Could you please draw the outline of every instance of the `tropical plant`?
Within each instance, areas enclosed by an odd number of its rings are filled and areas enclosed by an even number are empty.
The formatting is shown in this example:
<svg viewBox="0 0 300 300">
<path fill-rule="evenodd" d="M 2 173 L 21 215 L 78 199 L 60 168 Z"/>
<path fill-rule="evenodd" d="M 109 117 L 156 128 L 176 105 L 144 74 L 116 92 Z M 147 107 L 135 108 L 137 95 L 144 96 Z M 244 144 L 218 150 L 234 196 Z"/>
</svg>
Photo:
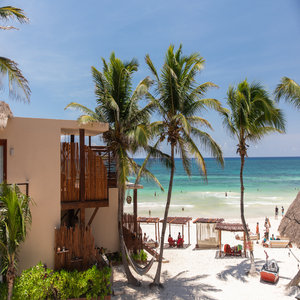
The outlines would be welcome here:
<svg viewBox="0 0 300 300">
<path fill-rule="evenodd" d="M 296 108 L 300 110 L 300 86 L 293 80 L 287 77 L 283 77 L 280 84 L 278 84 L 275 90 L 275 98 L 278 102 L 281 98 L 285 98 L 285 100 L 291 102 Z"/>
<path fill-rule="evenodd" d="M 222 110 L 220 102 L 215 99 L 203 99 L 205 92 L 211 87 L 217 87 L 214 83 L 208 82 L 198 85 L 196 81 L 196 77 L 204 65 L 204 60 L 197 52 L 187 56 L 182 55 L 182 45 L 175 52 L 172 44 L 167 51 L 160 75 L 159 75 L 152 62 L 149 55 L 146 55 L 146 62 L 155 79 L 154 95 L 147 94 L 150 101 L 155 107 L 162 120 L 158 121 L 152 123 L 152 134 L 159 136 L 159 144 L 165 140 L 170 145 L 171 161 L 171 167 L 169 184 L 162 231 L 161 236 L 161 243 L 158 266 L 153 285 L 160 285 L 160 280 L 166 224 L 171 200 L 173 181 L 175 170 L 175 161 L 174 163 L 175 152 L 179 153 L 182 159 L 183 165 L 186 172 L 190 177 L 191 173 L 191 161 L 189 155 L 195 158 L 199 166 L 199 171 L 206 178 L 206 167 L 204 159 L 196 143 L 195 138 L 199 140 L 202 146 L 207 150 L 223 165 L 223 159 L 221 149 L 209 134 L 198 127 L 206 127 L 212 130 L 212 127 L 208 121 L 197 114 L 207 108 L 212 108 L 218 110 Z"/>
<path fill-rule="evenodd" d="M 84 271 L 80 272 L 76 270 L 72 271 L 61 270 L 55 272 L 51 269 L 46 268 L 41 262 L 39 264 L 22 272 L 21 276 L 16 278 L 14 288 L 13 299 L 35 300 L 44 299 L 63 299 L 80 298 L 83 296 L 87 299 L 94 299 L 99 297 L 103 298 L 111 293 L 111 268 L 106 267 L 100 270 L 95 266 Z"/>
<path fill-rule="evenodd" d="M 122 224 L 124 199 L 127 179 L 130 174 L 137 174 L 140 168 L 130 155 L 134 153 L 141 147 L 148 151 L 155 153 L 154 148 L 148 145 L 149 131 L 149 118 L 154 104 L 149 104 L 142 108 L 139 107 L 138 102 L 147 92 L 151 82 L 150 78 L 146 78 L 141 81 L 133 91 L 132 86 L 132 74 L 138 70 L 138 62 L 134 59 L 129 62 L 124 62 L 114 56 L 116 55 L 112 52 L 109 62 L 102 58 L 103 69 L 102 73 L 92 66 L 92 74 L 95 84 L 95 92 L 97 99 L 97 106 L 94 111 L 82 105 L 72 102 L 65 108 L 74 108 L 79 110 L 84 113 L 77 119 L 81 123 L 104 122 L 109 124 L 109 130 L 103 134 L 103 139 L 113 154 L 116 161 L 118 188 L 118 221 L 120 245 L 122 255 L 122 259 L 127 278 L 129 283 L 139 285 L 140 283 L 134 278 L 129 269 L 124 246 L 124 241 Z M 145 168 L 143 168 L 143 174 L 151 178 L 160 186 L 156 177 Z M 158 153 L 163 156 L 158 149 Z"/>
<path fill-rule="evenodd" d="M 2 273 L 5 273 L 8 286 L 8 299 L 12 298 L 13 285 L 17 270 L 18 252 L 20 244 L 25 241 L 28 227 L 31 223 L 31 214 L 29 206 L 30 202 L 30 198 L 21 193 L 17 185 L 12 185 L 2 184 L 1 187 L 0 201 L 1 205 L 0 216 L 0 243 L 1 265 Z"/>
<path fill-rule="evenodd" d="M 250 243 L 250 238 L 245 219 L 244 210 L 244 187 L 243 174 L 245 162 L 246 156 L 247 158 L 248 142 L 256 142 L 260 140 L 266 135 L 273 132 L 278 132 L 283 133 L 285 130 L 285 121 L 281 110 L 277 108 L 275 102 L 271 100 L 269 95 L 260 83 L 253 83 L 249 84 L 246 79 L 237 85 L 237 88 L 230 86 L 227 93 L 227 104 L 230 110 L 222 112 L 224 125 L 233 137 L 237 139 L 237 152 L 240 157 L 241 162 L 240 171 L 240 206 L 241 220 L 248 243 Z M 250 274 L 256 273 L 253 251 L 250 246 L 250 257 L 251 261 Z"/>
<path fill-rule="evenodd" d="M 27 79 L 23 75 L 21 71 L 18 67 L 18 64 L 12 60 L 8 58 L 0 56 L 0 73 L 2 77 L 7 77 L 9 85 L 9 95 L 13 98 L 17 99 L 21 99 L 30 102 L 30 97 L 31 91 L 29 87 Z M 10 6 L 0 7 L 0 17 L 3 21 L 7 21 L 11 19 L 15 19 L 21 23 L 25 23 L 29 21 L 29 20 L 25 15 L 22 9 Z M 0 29 L 6 30 L 17 29 L 12 26 L 0 26 Z"/>
</svg>

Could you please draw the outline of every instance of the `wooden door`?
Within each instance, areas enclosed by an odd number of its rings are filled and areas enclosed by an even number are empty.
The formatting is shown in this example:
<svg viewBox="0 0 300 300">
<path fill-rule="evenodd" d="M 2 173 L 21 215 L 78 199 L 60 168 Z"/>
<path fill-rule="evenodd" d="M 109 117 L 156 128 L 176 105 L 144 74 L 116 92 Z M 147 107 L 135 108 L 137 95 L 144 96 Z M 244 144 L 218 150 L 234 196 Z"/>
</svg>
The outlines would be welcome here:
<svg viewBox="0 0 300 300">
<path fill-rule="evenodd" d="M 6 182 L 7 178 L 7 140 L 3 139 L 0 139 L 0 183 L 5 182 Z"/>
</svg>

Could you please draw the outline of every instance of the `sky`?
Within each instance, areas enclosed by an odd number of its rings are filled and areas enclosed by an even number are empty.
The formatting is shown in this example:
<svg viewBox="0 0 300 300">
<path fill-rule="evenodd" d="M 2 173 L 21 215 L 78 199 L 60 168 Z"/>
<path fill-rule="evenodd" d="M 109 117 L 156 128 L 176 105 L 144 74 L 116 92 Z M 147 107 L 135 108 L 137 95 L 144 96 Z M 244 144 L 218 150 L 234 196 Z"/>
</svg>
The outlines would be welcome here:
<svg viewBox="0 0 300 300">
<path fill-rule="evenodd" d="M 3 0 L 1 6 L 12 5 L 23 9 L 30 20 L 29 24 L 8 23 L 20 28 L 15 31 L 0 31 L 0 55 L 16 61 L 29 82 L 32 92 L 30 104 L 14 101 L 8 98 L 7 89 L 0 91 L 0 97 L 10 105 L 15 116 L 22 117 L 75 119 L 79 116 L 78 112 L 63 109 L 69 103 L 75 101 L 91 108 L 95 107 L 94 87 L 91 74 L 91 65 L 101 70 L 101 56 L 107 59 L 113 50 L 121 60 L 139 59 L 139 71 L 133 76 L 135 85 L 145 77 L 151 75 L 144 61 L 145 54 L 149 54 L 157 69 L 161 67 L 168 46 L 173 43 L 177 49 L 181 42 L 183 46 L 183 55 L 198 52 L 205 60 L 205 68 L 197 78 L 199 84 L 208 81 L 214 82 L 220 88 L 210 90 L 205 96 L 218 99 L 225 105 L 227 88 L 245 79 L 262 83 L 271 95 L 283 76 L 287 76 L 300 83 L 300 0 L 225 0 L 156 1 L 132 0 L 123 1 L 95 0 L 80 1 L 68 0 L 47 0 L 7 1 Z M 286 134 L 271 134 L 258 143 L 249 145 L 248 156 L 300 156 L 300 112 L 290 105 L 282 101 L 278 105 L 284 112 L 287 123 Z M 236 143 L 223 128 L 222 123 L 216 112 L 205 112 L 201 115 L 211 122 L 215 131 L 209 132 L 222 148 L 224 157 L 236 157 Z M 164 145 L 162 150 L 168 151 L 168 146 Z M 204 155 L 209 156 L 203 149 Z"/>
</svg>

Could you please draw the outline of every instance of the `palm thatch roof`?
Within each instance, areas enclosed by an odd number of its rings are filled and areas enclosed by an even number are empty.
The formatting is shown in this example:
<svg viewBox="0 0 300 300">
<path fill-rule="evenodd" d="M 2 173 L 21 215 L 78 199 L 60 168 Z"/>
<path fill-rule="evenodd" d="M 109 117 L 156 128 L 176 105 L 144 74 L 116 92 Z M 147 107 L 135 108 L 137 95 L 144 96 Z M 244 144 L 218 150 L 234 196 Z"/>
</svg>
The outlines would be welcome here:
<svg viewBox="0 0 300 300">
<path fill-rule="evenodd" d="M 168 224 L 185 225 L 190 221 L 193 219 L 190 217 L 167 217 L 167 222 Z M 164 220 L 165 219 L 161 219 L 160 222 L 162 223 Z"/>
<path fill-rule="evenodd" d="M 285 215 L 282 219 L 278 229 L 280 235 L 286 237 L 290 239 L 290 241 L 297 244 L 297 246 L 300 246 L 300 192 L 299 192 L 295 199 L 289 207 Z"/>
<path fill-rule="evenodd" d="M 238 223 L 225 223 L 221 222 L 223 223 L 218 223 L 215 228 L 217 230 L 225 231 L 236 232 L 243 232 L 244 230 L 244 228 L 242 224 Z M 248 231 L 250 231 L 248 225 L 247 223 L 247 227 Z"/>
<path fill-rule="evenodd" d="M 192 222 L 195 223 L 220 223 L 224 221 L 224 219 L 222 218 L 197 218 L 197 219 Z"/>
<path fill-rule="evenodd" d="M 0 129 L 4 129 L 6 127 L 8 119 L 13 117 L 13 115 L 8 104 L 3 101 L 0 101 Z"/>
</svg>

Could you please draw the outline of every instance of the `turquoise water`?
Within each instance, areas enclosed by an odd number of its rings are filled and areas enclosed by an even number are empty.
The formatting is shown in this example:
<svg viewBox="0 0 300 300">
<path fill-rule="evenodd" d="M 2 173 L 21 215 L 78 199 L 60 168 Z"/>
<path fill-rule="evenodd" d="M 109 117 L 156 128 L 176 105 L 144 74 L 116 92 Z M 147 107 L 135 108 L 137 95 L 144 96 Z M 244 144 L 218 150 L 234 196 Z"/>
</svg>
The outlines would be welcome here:
<svg viewBox="0 0 300 300">
<path fill-rule="evenodd" d="M 192 162 L 192 175 L 190 179 L 185 173 L 180 159 L 176 159 L 176 167 L 171 204 L 169 215 L 182 215 L 196 217 L 223 217 L 239 218 L 240 184 L 239 174 L 240 170 L 240 158 L 226 158 L 224 170 L 212 159 L 206 159 L 207 174 L 208 174 L 206 182 L 200 174 L 194 159 Z M 274 214 L 275 205 L 282 206 L 287 209 L 289 204 L 293 201 L 300 189 L 300 157 L 275 157 L 270 158 L 247 158 L 244 171 L 245 199 L 245 212 L 247 217 L 264 216 L 270 216 Z M 153 182 L 141 181 L 145 189 L 138 190 L 138 211 L 139 215 L 148 216 L 150 210 L 152 216 L 163 216 L 166 199 L 170 173 L 170 171 L 161 166 L 160 162 L 153 159 L 148 167 L 164 187 L 165 191 L 163 193 Z M 125 204 L 125 211 L 129 212 L 132 211 L 132 205 Z M 136 159 L 137 163 L 141 164 L 144 159 Z M 132 191 L 126 193 L 132 196 Z M 135 181 L 132 177 L 130 181 Z"/>
</svg>

